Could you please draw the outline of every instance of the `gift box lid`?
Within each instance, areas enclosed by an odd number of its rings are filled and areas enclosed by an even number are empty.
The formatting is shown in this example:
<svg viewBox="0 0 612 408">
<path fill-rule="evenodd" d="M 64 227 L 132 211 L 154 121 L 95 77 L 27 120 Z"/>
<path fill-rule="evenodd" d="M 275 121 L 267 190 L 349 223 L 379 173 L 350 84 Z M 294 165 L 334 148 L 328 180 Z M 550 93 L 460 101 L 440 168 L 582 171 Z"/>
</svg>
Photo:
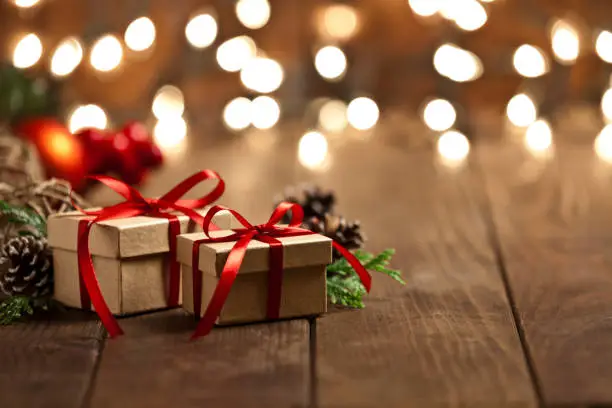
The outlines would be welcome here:
<svg viewBox="0 0 612 408">
<path fill-rule="evenodd" d="M 277 238 L 283 245 L 283 268 L 290 268 L 315 265 L 326 265 L 332 262 L 332 240 L 322 235 L 315 234 Z M 219 276 L 227 259 L 228 255 L 235 243 L 235 242 L 223 242 L 204 244 L 200 246 L 199 268 L 202 272 Z M 246 254 L 239 272 L 246 273 L 268 271 L 270 245 L 256 240 L 251 240 L 248 245 Z M 202 232 L 184 234 L 178 237 L 177 251 L 178 261 L 188 266 L 192 266 L 192 250 L 194 241 L 207 237 Z M 215 235 L 227 235 L 232 231 L 218 231 Z"/>
<path fill-rule="evenodd" d="M 96 223 L 92 228 L 90 234 L 90 254 L 111 258 L 124 258 L 168 252 L 169 248 L 168 235 L 168 219 L 142 216 L 109 220 Z M 74 251 L 77 250 L 78 225 L 80 220 L 90 218 L 77 211 L 52 215 L 47 221 L 48 243 L 50 247 Z M 223 211 L 216 214 L 213 220 L 219 228 L 231 228 L 229 212 Z M 181 224 L 181 232 L 195 231 L 196 226 L 184 214 L 176 213 Z M 207 213 L 208 208 L 197 211 L 203 215 Z"/>
</svg>

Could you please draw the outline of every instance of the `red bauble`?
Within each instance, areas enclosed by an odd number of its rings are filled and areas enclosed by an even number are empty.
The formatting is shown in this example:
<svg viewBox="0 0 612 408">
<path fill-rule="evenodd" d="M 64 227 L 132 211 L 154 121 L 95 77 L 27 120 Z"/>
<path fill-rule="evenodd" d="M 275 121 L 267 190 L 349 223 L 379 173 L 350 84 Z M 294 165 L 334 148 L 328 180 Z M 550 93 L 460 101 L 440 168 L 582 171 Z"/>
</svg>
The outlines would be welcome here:
<svg viewBox="0 0 612 408">
<path fill-rule="evenodd" d="M 70 133 L 68 129 L 62 124 L 56 120 L 51 118 L 38 118 L 19 122 L 15 128 L 15 132 L 30 141 L 36 146 L 48 177 L 56 177 L 69 181 L 75 189 L 82 187 L 87 170 L 85 153 L 78 137 Z"/>
<path fill-rule="evenodd" d="M 122 132 L 132 143 L 135 154 L 143 167 L 152 168 L 160 166 L 163 162 L 163 157 L 161 152 L 158 147 L 154 144 L 150 135 L 144 125 L 138 122 L 130 122 L 124 126 Z"/>
<path fill-rule="evenodd" d="M 111 137 L 102 130 L 90 128 L 92 129 L 84 129 L 78 132 L 76 135 L 82 143 L 87 159 L 87 174 L 93 174 L 104 173 L 110 165 L 109 160 L 113 150 L 113 141 Z"/>
<path fill-rule="evenodd" d="M 122 180 L 129 184 L 138 184 L 142 182 L 146 174 L 146 170 L 137 155 L 137 150 L 136 142 L 126 136 L 122 131 L 113 135 L 112 140 L 112 150 L 108 157 L 111 164 L 108 170 L 116 172 Z"/>
</svg>

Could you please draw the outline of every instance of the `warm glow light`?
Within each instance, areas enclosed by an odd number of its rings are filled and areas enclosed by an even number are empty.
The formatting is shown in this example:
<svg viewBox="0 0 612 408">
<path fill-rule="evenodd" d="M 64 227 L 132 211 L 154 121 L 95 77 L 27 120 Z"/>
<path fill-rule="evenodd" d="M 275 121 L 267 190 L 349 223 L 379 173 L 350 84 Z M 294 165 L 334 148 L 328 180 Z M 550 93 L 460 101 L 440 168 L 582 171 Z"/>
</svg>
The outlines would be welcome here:
<svg viewBox="0 0 612 408">
<path fill-rule="evenodd" d="M 156 31 L 155 26 L 151 20 L 147 17 L 138 18 L 128 25 L 124 35 L 126 46 L 134 51 L 144 51 L 152 46 L 156 37 Z"/>
<path fill-rule="evenodd" d="M 379 109 L 376 103 L 372 99 L 365 97 L 360 97 L 352 100 L 349 104 L 347 110 L 347 118 L 350 125 L 356 129 L 361 130 L 366 130 L 372 128 L 377 122 L 379 118 Z"/>
<path fill-rule="evenodd" d="M 121 62 L 123 57 L 123 51 L 121 43 L 114 35 L 105 35 L 95 42 L 92 48 L 90 56 L 90 63 L 97 71 L 108 72 L 117 68 Z"/>
<path fill-rule="evenodd" d="M 158 90 L 154 98 L 152 106 L 152 111 L 155 117 L 160 120 L 175 117 L 181 117 L 184 111 L 184 96 L 180 89 L 171 85 L 165 85 Z"/>
<path fill-rule="evenodd" d="M 596 40 L 595 48 L 597 53 L 602 60 L 608 63 L 612 63 L 612 33 L 608 31 L 602 31 L 598 36 Z"/>
<path fill-rule="evenodd" d="M 347 114 L 347 106 L 343 101 L 337 100 L 331 100 L 324 103 L 321 107 L 319 112 L 318 121 L 319 125 L 325 130 L 329 132 L 339 132 L 345 129 L 348 125 Z"/>
<path fill-rule="evenodd" d="M 316 53 L 315 60 L 315 68 L 321 76 L 327 79 L 337 79 L 343 76 L 346 71 L 347 65 L 347 60 L 343 51 L 339 48 L 335 46 L 327 46 L 322 48 Z"/>
<path fill-rule="evenodd" d="M 458 27 L 466 31 L 474 31 L 484 26 L 488 18 L 486 11 L 482 5 L 475 0 L 452 0 L 455 5 L 452 18 Z M 449 0 L 445 1 L 449 4 Z"/>
<path fill-rule="evenodd" d="M 253 126 L 259 129 L 268 129 L 273 127 L 278 121 L 280 117 L 280 108 L 278 102 L 273 98 L 266 96 L 260 96 L 251 101 L 251 119 Z"/>
<path fill-rule="evenodd" d="M 252 112 L 251 105 L 252 102 L 248 99 L 244 97 L 238 97 L 229 102 L 225 107 L 223 113 L 223 119 L 226 126 L 233 130 L 242 130 L 247 128 L 251 123 L 251 116 Z"/>
<path fill-rule="evenodd" d="M 575 61 L 579 54 L 580 46 L 580 42 L 578 34 L 575 28 L 568 23 L 562 20 L 558 20 L 553 26 L 551 34 L 552 38 L 552 46 L 555 56 L 560 63 L 571 63 Z"/>
<path fill-rule="evenodd" d="M 73 133 L 85 128 L 90 128 L 105 129 L 107 126 L 107 116 L 104 110 L 97 105 L 93 104 L 79 106 L 73 110 L 69 117 L 68 124 L 69 130 Z"/>
<path fill-rule="evenodd" d="M 158 121 L 153 130 L 153 138 L 157 145 L 164 150 L 179 147 L 185 140 L 187 133 L 187 124 L 183 117 L 180 116 L 176 117 L 169 117 Z"/>
<path fill-rule="evenodd" d="M 601 108 L 604 115 L 607 121 L 612 122 L 612 88 L 609 88 L 604 94 L 602 98 L 601 104 Z"/>
<path fill-rule="evenodd" d="M 409 5 L 415 14 L 425 17 L 433 16 L 435 14 L 439 11 L 439 0 L 408 0 Z"/>
<path fill-rule="evenodd" d="M 423 118 L 427 126 L 431 129 L 437 131 L 443 131 L 447 130 L 453 126 L 456 120 L 456 112 L 453 106 L 449 101 L 441 99 L 435 99 L 428 103 L 423 110 Z"/>
<path fill-rule="evenodd" d="M 441 75 L 447 77 L 452 80 L 458 82 L 464 82 L 474 80 L 481 76 L 483 70 L 481 61 L 476 55 L 466 50 L 460 48 L 452 44 L 444 44 L 437 49 L 434 55 L 434 67 Z"/>
<path fill-rule="evenodd" d="M 541 153 L 547 151 L 552 145 L 552 131 L 548 122 L 544 120 L 537 120 L 528 127 L 525 134 L 525 147 L 533 153 Z"/>
<path fill-rule="evenodd" d="M 519 47 L 514 53 L 513 62 L 515 70 L 522 76 L 532 78 L 541 76 L 548 72 L 548 63 L 544 54 L 540 49 L 534 46 L 525 44 Z"/>
<path fill-rule="evenodd" d="M 36 5 L 41 1 L 39 0 L 13 0 L 13 2 L 17 7 L 24 8 L 28 8 L 32 7 Z"/>
<path fill-rule="evenodd" d="M 346 41 L 354 35 L 359 27 L 359 18 L 357 13 L 352 6 L 344 4 L 334 4 L 325 8 L 320 16 L 318 23 L 319 33 L 327 40 Z"/>
<path fill-rule="evenodd" d="M 241 70 L 245 66 L 247 62 L 255 57 L 257 49 L 255 42 L 249 36 L 239 36 L 226 41 L 219 46 L 216 53 L 217 62 L 222 69 L 229 72 L 236 72 Z"/>
<path fill-rule="evenodd" d="M 594 145 L 594 149 L 598 157 L 604 161 L 608 163 L 612 163 L 612 125 L 608 124 L 610 125 L 605 126 L 595 140 Z"/>
<path fill-rule="evenodd" d="M 258 29 L 266 25 L 269 20 L 271 12 L 270 5 L 268 0 L 238 0 L 235 7 L 236 14 L 240 22 L 246 27 L 250 29 Z"/>
<path fill-rule="evenodd" d="M 64 40 L 58 45 L 53 53 L 51 60 L 50 69 L 52 74 L 59 77 L 66 76 L 73 72 L 80 63 L 83 56 L 83 50 L 80 41 L 72 36 Z"/>
<path fill-rule="evenodd" d="M 13 52 L 13 65 L 18 68 L 27 68 L 36 64 L 42 56 L 43 48 L 42 44 L 38 36 L 33 33 L 29 33 L 21 38 L 17 44 Z"/>
<path fill-rule="evenodd" d="M 466 136 L 459 132 L 451 130 L 446 132 L 439 137 L 437 144 L 437 150 L 444 162 L 450 165 L 455 164 L 459 164 L 467 158 L 470 150 L 470 144 Z"/>
<path fill-rule="evenodd" d="M 298 158 L 301 164 L 306 167 L 312 169 L 318 169 L 324 166 L 328 151 L 328 142 L 324 135 L 318 132 L 311 131 L 304 134 L 299 141 L 298 154 Z"/>
<path fill-rule="evenodd" d="M 185 31 L 186 38 L 191 45 L 196 48 L 205 48 L 211 45 L 216 39 L 218 31 L 218 26 L 214 17 L 209 14 L 200 14 L 191 19 L 186 26 Z"/>
<path fill-rule="evenodd" d="M 508 119 L 516 126 L 521 127 L 526 127 L 532 124 L 537 118 L 537 109 L 535 104 L 529 96 L 525 94 L 518 94 L 511 98 L 511 99 L 508 103 L 506 111 Z"/>
<path fill-rule="evenodd" d="M 278 89 L 284 80 L 284 73 L 280 64 L 274 60 L 268 58 L 256 57 L 247 61 L 240 74 L 241 81 L 245 87 L 256 92 L 263 93 L 269 93 Z"/>
</svg>

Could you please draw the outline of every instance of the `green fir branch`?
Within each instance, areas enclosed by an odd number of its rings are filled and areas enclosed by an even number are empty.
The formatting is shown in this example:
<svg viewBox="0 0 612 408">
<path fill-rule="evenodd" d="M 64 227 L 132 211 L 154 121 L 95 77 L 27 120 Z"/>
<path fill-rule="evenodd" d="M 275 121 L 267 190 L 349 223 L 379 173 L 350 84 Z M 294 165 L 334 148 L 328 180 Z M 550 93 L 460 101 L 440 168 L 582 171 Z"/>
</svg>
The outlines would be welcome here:
<svg viewBox="0 0 612 408">
<path fill-rule="evenodd" d="M 27 316 L 30 316 L 34 314 L 34 306 L 31 298 L 23 296 L 13 296 L 0 303 L 0 325 L 9 325 Z"/>
<path fill-rule="evenodd" d="M 32 227 L 34 235 L 41 236 L 46 236 L 46 223 L 44 219 L 35 212 L 25 208 L 12 205 L 4 201 L 0 201 L 0 214 L 6 216 L 9 222 L 20 225 Z"/>
</svg>

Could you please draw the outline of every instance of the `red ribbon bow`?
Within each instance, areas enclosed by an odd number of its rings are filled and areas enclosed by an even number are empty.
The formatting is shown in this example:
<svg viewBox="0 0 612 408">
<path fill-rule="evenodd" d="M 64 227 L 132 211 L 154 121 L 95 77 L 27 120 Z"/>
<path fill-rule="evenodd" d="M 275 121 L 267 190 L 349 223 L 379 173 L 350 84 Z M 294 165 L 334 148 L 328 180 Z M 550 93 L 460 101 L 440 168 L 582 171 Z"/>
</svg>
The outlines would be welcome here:
<svg viewBox="0 0 612 408">
<path fill-rule="evenodd" d="M 202 208 L 216 201 L 223 193 L 225 189 L 225 183 L 217 173 L 211 170 L 204 170 L 196 173 L 184 180 L 159 199 L 144 198 L 138 191 L 120 180 L 105 176 L 91 176 L 90 178 L 101 182 L 125 198 L 124 202 L 97 210 L 89 211 L 79 207 L 73 203 L 74 207 L 84 214 L 96 217 L 92 219 L 84 219 L 79 222 L 77 248 L 82 307 L 89 309 L 92 305 L 111 337 L 124 334 L 110 310 L 101 292 L 96 276 L 89 247 L 89 234 L 93 225 L 101 221 L 145 215 L 152 217 L 168 218 L 169 222 L 169 228 L 168 232 L 170 268 L 168 298 L 168 306 L 178 306 L 180 286 L 180 265 L 176 260 L 176 238 L 180 233 L 180 223 L 177 216 L 166 211 L 177 211 L 187 216 L 199 226 L 206 220 L 198 213 L 194 209 Z M 216 187 L 208 194 L 198 199 L 192 200 L 179 199 L 199 183 L 209 179 L 219 180 Z M 219 229 L 211 222 L 212 216 L 208 221 L 213 229 Z"/>
<path fill-rule="evenodd" d="M 199 317 L 201 311 L 202 273 L 199 269 L 199 246 L 205 243 L 237 241 L 231 250 L 220 276 L 219 281 L 205 312 L 191 339 L 207 335 L 212 329 L 225 303 L 245 256 L 249 242 L 254 239 L 270 245 L 268 279 L 267 317 L 271 319 L 279 318 L 283 273 L 283 254 L 282 243 L 276 238 L 314 234 L 316 233 L 298 227 L 303 221 L 303 210 L 298 204 L 285 202 L 279 204 L 265 224 L 252 226 L 242 215 L 235 211 L 218 205 L 211 208 L 204 218 L 203 230 L 207 238 L 196 240 L 192 248 L 193 288 L 194 314 Z M 211 237 L 209 233 L 213 216 L 218 212 L 227 209 L 245 228 L 234 229 L 232 234 L 221 237 Z M 345 258 L 357 273 L 366 290 L 370 292 L 371 282 L 371 276 L 354 255 L 334 240 L 333 245 Z M 277 225 L 288 211 L 291 211 L 291 220 L 288 226 Z"/>
</svg>

